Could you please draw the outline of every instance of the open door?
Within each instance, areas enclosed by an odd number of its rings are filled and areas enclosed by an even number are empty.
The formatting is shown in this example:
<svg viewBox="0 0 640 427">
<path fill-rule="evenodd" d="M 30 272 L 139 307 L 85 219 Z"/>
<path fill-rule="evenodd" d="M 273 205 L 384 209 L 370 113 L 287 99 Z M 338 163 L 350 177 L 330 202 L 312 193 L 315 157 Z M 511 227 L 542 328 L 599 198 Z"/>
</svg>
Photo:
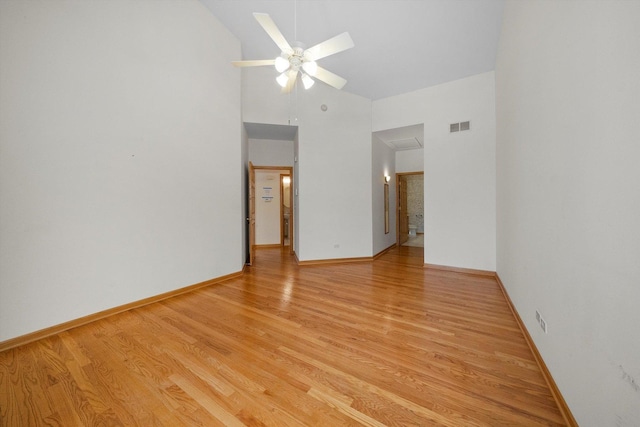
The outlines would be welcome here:
<svg viewBox="0 0 640 427">
<path fill-rule="evenodd" d="M 249 255 L 247 263 L 249 265 L 253 265 L 254 261 L 255 253 L 255 183 L 255 169 L 252 163 L 253 162 L 249 162 L 249 187 L 248 192 L 249 204 L 249 215 L 247 218 L 248 223 L 249 245 Z"/>
<path fill-rule="evenodd" d="M 281 222 L 280 220 L 281 234 L 281 246 L 291 246 L 292 227 L 291 212 L 292 214 L 291 196 L 291 175 L 280 173 L 280 199 L 281 203 L 280 210 Z"/>
<path fill-rule="evenodd" d="M 408 241 L 409 235 L 409 222 L 407 204 L 407 185 L 406 176 L 402 175 L 397 175 L 397 217 L 398 230 L 397 235 L 397 247 Z"/>
</svg>

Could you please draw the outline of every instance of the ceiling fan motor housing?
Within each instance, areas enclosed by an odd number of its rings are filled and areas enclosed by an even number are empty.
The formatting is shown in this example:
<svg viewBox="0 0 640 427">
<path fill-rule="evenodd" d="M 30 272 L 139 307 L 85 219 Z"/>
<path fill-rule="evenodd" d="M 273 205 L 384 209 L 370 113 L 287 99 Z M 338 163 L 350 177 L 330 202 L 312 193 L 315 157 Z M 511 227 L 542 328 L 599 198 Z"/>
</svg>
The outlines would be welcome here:
<svg viewBox="0 0 640 427">
<path fill-rule="evenodd" d="M 288 55 L 288 58 L 290 65 L 293 70 L 298 70 L 307 59 L 304 56 L 304 49 L 301 47 L 295 47 L 290 55 Z"/>
</svg>

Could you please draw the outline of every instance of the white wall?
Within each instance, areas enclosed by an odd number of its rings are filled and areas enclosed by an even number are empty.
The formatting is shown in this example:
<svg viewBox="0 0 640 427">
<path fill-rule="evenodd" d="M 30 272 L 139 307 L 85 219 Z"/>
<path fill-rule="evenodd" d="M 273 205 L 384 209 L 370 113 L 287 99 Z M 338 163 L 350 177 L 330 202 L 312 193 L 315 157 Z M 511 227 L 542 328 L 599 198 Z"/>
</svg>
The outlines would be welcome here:
<svg viewBox="0 0 640 427">
<path fill-rule="evenodd" d="M 298 159 L 295 168 L 294 185 L 300 194 L 294 198 L 296 254 L 300 260 L 312 260 L 372 256 L 371 136 L 371 101 L 318 83 L 306 92 L 301 85 L 288 95 L 282 95 L 275 80 L 275 70 L 266 67 L 243 71 L 243 117 L 246 122 L 298 125 L 298 140 L 294 144 Z M 325 113 L 319 108 L 324 103 L 328 108 Z"/>
<path fill-rule="evenodd" d="M 372 134 L 372 217 L 373 255 L 377 254 L 396 243 L 396 186 L 395 175 L 396 153 L 384 143 L 381 139 Z M 390 176 L 389 187 L 389 232 L 385 234 L 384 195 L 384 175 Z"/>
<path fill-rule="evenodd" d="M 423 147 L 418 149 L 396 151 L 396 156 L 395 167 L 397 173 L 408 172 L 419 172 L 424 171 L 424 151 Z"/>
<path fill-rule="evenodd" d="M 242 75 L 242 101 L 243 121 L 250 123 L 261 123 L 283 125 L 297 125 L 297 104 L 296 99 L 298 95 L 296 91 L 289 94 L 281 94 L 281 88 L 276 82 L 277 73 L 273 67 L 254 67 L 241 69 Z"/>
<path fill-rule="evenodd" d="M 494 72 L 489 72 L 467 78 L 401 95 L 375 101 L 373 105 L 373 131 L 391 129 L 424 122 L 424 135 L 425 243 L 425 262 L 439 265 L 495 271 L 495 96 Z M 449 134 L 449 123 L 471 120 L 471 131 Z"/>
<path fill-rule="evenodd" d="M 231 273 L 242 269 L 240 179 L 240 164 L 241 148 L 240 73 L 228 64 L 240 56 L 240 43 L 197 1 L 116 0 L 107 2 L 49 1 L 5 1 L 0 2 L 0 202 L 0 341 L 18 336 L 96 312 Z"/>
<path fill-rule="evenodd" d="M 640 222 L 640 147 L 637 127 L 640 116 L 640 2 L 512 2 L 506 4 L 497 65 L 498 273 L 580 426 L 640 426 L 640 309 Z M 537 308 L 548 324 L 548 334 L 543 334 L 534 317 Z"/>
<path fill-rule="evenodd" d="M 368 257 L 372 255 L 372 235 L 371 140 L 371 101 L 321 84 L 315 84 L 311 91 L 299 95 L 299 147 L 298 162 L 299 172 L 300 244 L 298 255 L 301 260 Z M 327 105 L 327 111 L 321 111 L 321 104 Z"/>
<path fill-rule="evenodd" d="M 294 162 L 293 141 L 270 140 L 260 139 L 249 139 L 249 160 L 256 166 L 293 166 Z"/>
</svg>

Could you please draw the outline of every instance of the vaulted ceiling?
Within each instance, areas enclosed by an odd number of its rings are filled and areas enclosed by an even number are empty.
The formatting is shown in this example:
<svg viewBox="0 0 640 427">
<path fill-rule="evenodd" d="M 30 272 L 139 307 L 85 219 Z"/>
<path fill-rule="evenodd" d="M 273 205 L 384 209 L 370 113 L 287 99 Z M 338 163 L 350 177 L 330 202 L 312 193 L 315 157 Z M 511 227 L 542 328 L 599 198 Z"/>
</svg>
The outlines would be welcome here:
<svg viewBox="0 0 640 427">
<path fill-rule="evenodd" d="M 495 65 L 504 0 L 260 0 L 200 0 L 242 43 L 243 59 L 272 59 L 280 54 L 279 49 L 254 19 L 252 12 L 268 13 L 290 43 L 298 41 L 309 47 L 348 30 L 355 44 L 354 48 L 320 60 L 319 65 L 347 79 L 347 83 L 343 90 L 374 100 L 400 94 L 493 70 Z M 274 79 L 278 75 L 274 68 Z"/>
</svg>

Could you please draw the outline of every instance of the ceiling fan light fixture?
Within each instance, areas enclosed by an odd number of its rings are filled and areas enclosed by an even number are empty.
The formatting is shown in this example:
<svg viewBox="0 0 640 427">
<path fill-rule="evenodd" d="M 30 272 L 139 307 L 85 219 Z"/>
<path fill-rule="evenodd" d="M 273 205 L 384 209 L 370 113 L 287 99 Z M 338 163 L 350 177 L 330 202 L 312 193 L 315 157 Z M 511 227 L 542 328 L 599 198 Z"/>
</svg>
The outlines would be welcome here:
<svg viewBox="0 0 640 427">
<path fill-rule="evenodd" d="M 274 66 L 279 74 L 275 81 L 282 87 L 282 93 L 290 93 L 297 83 L 297 77 L 300 72 L 305 89 L 312 87 L 316 79 L 339 90 L 348 82 L 343 78 L 317 65 L 316 61 L 326 57 L 354 47 L 353 41 L 347 32 L 326 40 L 306 50 L 302 43 L 295 43 L 293 47 L 285 38 L 275 23 L 268 14 L 256 12 L 252 14 L 261 27 L 278 47 L 281 53 L 277 58 L 271 59 L 236 61 L 231 61 L 234 66 L 241 67 Z"/>
<path fill-rule="evenodd" d="M 289 78 L 286 73 L 283 72 L 283 73 L 279 75 L 276 79 L 277 83 L 282 87 L 286 87 Z"/>
<path fill-rule="evenodd" d="M 290 66 L 290 64 L 288 60 L 282 56 L 280 56 L 275 59 L 275 67 L 277 71 L 281 73 L 287 70 Z"/>
<path fill-rule="evenodd" d="M 316 62 L 314 61 L 305 61 L 302 65 L 302 67 L 307 74 L 311 76 L 315 76 L 317 72 L 318 67 Z"/>
<path fill-rule="evenodd" d="M 304 73 L 301 74 L 301 79 L 305 89 L 309 89 L 314 85 L 315 81 L 308 75 Z"/>
</svg>

